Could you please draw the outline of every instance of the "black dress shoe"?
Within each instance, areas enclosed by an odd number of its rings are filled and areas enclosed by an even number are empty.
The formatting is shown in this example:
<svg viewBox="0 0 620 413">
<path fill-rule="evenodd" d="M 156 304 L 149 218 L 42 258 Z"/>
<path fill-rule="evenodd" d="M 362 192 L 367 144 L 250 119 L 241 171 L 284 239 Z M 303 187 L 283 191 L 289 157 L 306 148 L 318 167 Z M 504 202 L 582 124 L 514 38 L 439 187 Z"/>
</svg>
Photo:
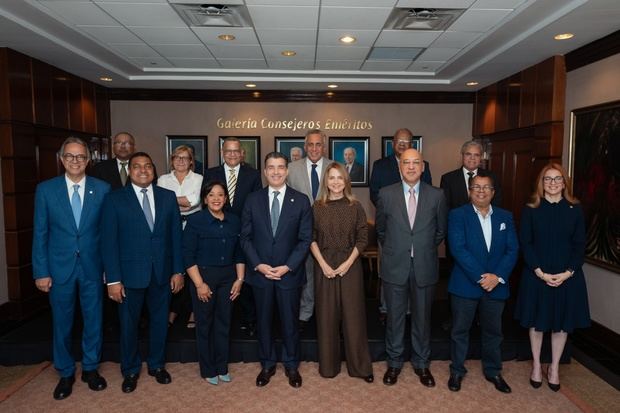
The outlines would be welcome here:
<svg viewBox="0 0 620 413">
<path fill-rule="evenodd" d="M 288 376 L 289 385 L 295 388 L 298 388 L 302 386 L 302 378 L 297 369 L 285 369 L 285 374 L 287 378 Z"/>
<path fill-rule="evenodd" d="M 485 377 L 487 381 L 488 381 L 494 384 L 495 388 L 499 391 L 505 393 L 511 393 L 511 389 L 509 386 L 502 377 L 501 375 L 496 375 L 498 376 L 490 377 Z"/>
<path fill-rule="evenodd" d="M 461 388 L 462 376 L 454 375 L 456 374 L 451 374 L 448 382 L 448 386 L 449 390 L 455 392 L 460 391 Z"/>
<path fill-rule="evenodd" d="M 270 382 L 270 378 L 275 374 L 276 369 L 275 365 L 267 369 L 262 369 L 258 375 L 256 379 L 256 386 L 261 387 L 265 386 L 266 385 Z"/>
<path fill-rule="evenodd" d="M 157 368 L 153 370 L 148 370 L 148 374 L 151 376 L 155 377 L 157 382 L 161 384 L 167 384 L 171 383 L 172 380 L 170 375 L 165 368 L 161 367 L 162 368 Z"/>
<path fill-rule="evenodd" d="M 299 333 L 303 333 L 304 331 L 308 329 L 309 324 L 309 320 L 302 320 L 300 319 L 298 323 L 298 325 Z"/>
<path fill-rule="evenodd" d="M 398 375 L 400 374 L 401 370 L 400 368 L 390 367 L 388 367 L 388 368 L 384 375 L 383 379 L 383 383 L 386 385 L 393 385 L 397 383 L 398 379 Z"/>
<path fill-rule="evenodd" d="M 370 375 L 363 377 L 363 380 L 368 383 L 373 383 L 374 381 L 374 376 L 375 375 L 371 374 Z"/>
<path fill-rule="evenodd" d="M 129 374 L 125 376 L 124 375 L 124 379 L 122 383 L 122 391 L 125 393 L 130 393 L 134 391 L 136 389 L 138 380 L 139 378 L 139 374 L 135 373 L 137 374 Z"/>
<path fill-rule="evenodd" d="M 420 381 L 424 386 L 429 387 L 434 387 L 435 385 L 435 381 L 433 376 L 428 368 L 424 368 L 420 369 L 414 368 L 414 373 L 419 377 Z"/>
<path fill-rule="evenodd" d="M 72 387 L 75 381 L 74 375 L 69 377 L 61 377 L 54 391 L 53 395 L 54 399 L 59 400 L 65 399 L 71 395 L 72 391 Z"/>
<path fill-rule="evenodd" d="M 82 382 L 87 383 L 89 388 L 94 391 L 99 391 L 103 390 L 107 387 L 107 383 L 105 379 L 99 374 L 97 370 L 93 370 L 89 371 L 82 371 L 81 378 Z"/>
<path fill-rule="evenodd" d="M 379 315 L 379 320 L 381 324 L 381 325 L 385 326 L 387 319 L 387 313 L 383 312 L 380 312 Z"/>
</svg>

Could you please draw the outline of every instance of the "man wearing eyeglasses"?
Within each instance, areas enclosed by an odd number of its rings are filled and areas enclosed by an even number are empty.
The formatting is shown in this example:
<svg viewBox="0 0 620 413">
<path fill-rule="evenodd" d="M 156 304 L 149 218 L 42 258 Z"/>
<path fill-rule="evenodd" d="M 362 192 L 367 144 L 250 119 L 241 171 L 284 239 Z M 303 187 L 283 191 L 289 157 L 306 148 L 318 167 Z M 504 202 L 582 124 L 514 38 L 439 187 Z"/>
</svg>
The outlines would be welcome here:
<svg viewBox="0 0 620 413">
<path fill-rule="evenodd" d="M 448 288 L 451 298 L 452 313 L 450 378 L 447 385 L 451 391 L 460 391 L 461 383 L 467 371 L 464 365 L 468 350 L 469 331 L 478 309 L 481 333 L 481 349 L 482 369 L 486 380 L 492 383 L 499 392 L 510 393 L 511 389 L 501 375 L 502 365 L 501 351 L 502 333 L 502 313 L 509 294 L 508 280 L 518 257 L 518 242 L 511 212 L 490 205 L 495 193 L 493 177 L 485 171 L 479 170 L 477 175 L 471 179 L 469 189 L 470 203 L 450 211 L 448 223 L 448 233 L 449 245 L 455 264 L 452 270 Z"/>
<path fill-rule="evenodd" d="M 113 190 L 123 187 L 128 184 L 128 161 L 130 157 L 134 152 L 135 148 L 135 139 L 129 132 L 120 132 L 113 137 L 112 148 L 114 158 L 97 163 L 92 170 L 92 176 L 96 177 L 110 184 Z"/>
<path fill-rule="evenodd" d="M 53 393 L 55 399 L 60 400 L 70 396 L 75 379 L 75 362 L 71 354 L 71 335 L 77 298 L 79 297 L 83 321 L 82 346 L 82 367 L 81 380 L 87 383 L 91 390 L 98 391 L 108 387 L 105 380 L 97 371 L 100 362 L 102 339 L 102 313 L 103 267 L 100 251 L 100 218 L 103 199 L 110 189 L 109 184 L 84 174 L 91 155 L 87 144 L 79 138 L 69 137 L 64 141 L 59 152 L 60 158 L 65 170 L 65 174 L 40 183 L 36 188 L 32 256 L 33 275 L 37 289 L 48 293 L 53 316 L 53 354 L 54 366 L 61 377 Z"/>
</svg>

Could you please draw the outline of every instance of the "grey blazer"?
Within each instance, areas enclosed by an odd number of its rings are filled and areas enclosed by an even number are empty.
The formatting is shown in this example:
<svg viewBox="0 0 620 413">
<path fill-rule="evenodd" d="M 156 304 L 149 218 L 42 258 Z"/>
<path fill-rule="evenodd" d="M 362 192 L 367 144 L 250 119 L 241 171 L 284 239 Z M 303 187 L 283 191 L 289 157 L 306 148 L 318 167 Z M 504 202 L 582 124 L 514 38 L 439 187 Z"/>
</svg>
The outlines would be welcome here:
<svg viewBox="0 0 620 413">
<path fill-rule="evenodd" d="M 312 195 L 312 190 L 310 181 L 307 170 L 307 163 L 308 157 L 303 158 L 292 162 L 288 165 L 289 172 L 287 180 L 288 185 L 294 189 L 305 194 L 308 198 L 312 206 L 314 202 Z M 317 171 L 319 175 L 319 180 L 322 180 L 323 174 L 328 165 L 334 161 L 323 157 L 322 167 L 320 171 Z"/>
<path fill-rule="evenodd" d="M 380 189 L 376 215 L 376 228 L 378 239 L 382 247 L 381 260 L 381 278 L 387 282 L 402 285 L 407 282 L 410 266 L 412 245 L 414 250 L 414 270 L 418 287 L 424 287 L 438 283 L 438 255 L 437 248 L 447 234 L 447 222 L 448 212 L 447 203 L 442 190 L 421 181 L 419 191 L 416 216 L 413 229 L 410 228 L 402 182 L 398 182 Z"/>
</svg>

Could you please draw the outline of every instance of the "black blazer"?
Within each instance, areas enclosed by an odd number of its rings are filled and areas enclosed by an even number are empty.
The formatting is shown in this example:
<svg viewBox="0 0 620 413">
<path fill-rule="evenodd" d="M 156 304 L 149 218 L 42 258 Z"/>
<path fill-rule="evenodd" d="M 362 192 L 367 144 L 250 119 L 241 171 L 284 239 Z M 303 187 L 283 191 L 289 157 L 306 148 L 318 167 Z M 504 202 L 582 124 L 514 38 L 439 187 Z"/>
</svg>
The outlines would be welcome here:
<svg viewBox="0 0 620 413">
<path fill-rule="evenodd" d="M 239 171 L 239 175 L 237 178 L 237 184 L 234 199 L 234 203 L 231 207 L 229 200 L 228 200 L 224 211 L 229 211 L 241 218 L 243 209 L 247 196 L 251 193 L 261 189 L 262 185 L 261 177 L 259 171 L 247 165 L 241 164 Z M 206 171 L 203 182 L 203 186 L 211 180 L 217 180 L 227 184 L 226 177 L 223 164 L 216 167 L 210 168 Z"/>
<path fill-rule="evenodd" d="M 98 178 L 110 184 L 112 190 L 114 190 L 123 187 L 120 177 L 120 175 L 116 158 L 112 158 L 98 163 L 92 168 L 90 175 L 94 177 Z M 128 177 L 127 184 L 131 181 Z"/>
<path fill-rule="evenodd" d="M 442 176 L 440 186 L 444 191 L 448 204 L 449 209 L 452 210 L 470 202 L 469 199 L 468 189 L 465 184 L 462 167 L 447 173 Z M 493 172 L 479 168 L 479 170 L 484 170 L 494 179 L 495 193 L 492 201 L 492 205 L 501 207 L 502 193 L 500 183 L 496 176 Z"/>
<path fill-rule="evenodd" d="M 372 172 L 370 180 L 370 199 L 376 208 L 380 189 L 401 181 L 401 178 L 398 163 L 394 154 L 377 160 L 373 164 Z M 424 161 L 425 169 L 421 177 L 421 181 L 426 183 L 432 186 L 432 179 L 429 162 Z"/>
</svg>

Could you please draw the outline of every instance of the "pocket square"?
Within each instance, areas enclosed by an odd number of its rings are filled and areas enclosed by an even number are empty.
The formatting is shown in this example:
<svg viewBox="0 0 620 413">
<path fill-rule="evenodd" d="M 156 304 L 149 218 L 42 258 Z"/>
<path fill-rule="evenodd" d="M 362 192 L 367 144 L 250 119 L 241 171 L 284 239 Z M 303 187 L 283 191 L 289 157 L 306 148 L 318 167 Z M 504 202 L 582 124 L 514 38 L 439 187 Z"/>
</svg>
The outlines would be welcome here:
<svg viewBox="0 0 620 413">
<path fill-rule="evenodd" d="M 502 222 L 500 225 L 500 231 L 502 231 L 506 229 L 506 224 Z"/>
</svg>

